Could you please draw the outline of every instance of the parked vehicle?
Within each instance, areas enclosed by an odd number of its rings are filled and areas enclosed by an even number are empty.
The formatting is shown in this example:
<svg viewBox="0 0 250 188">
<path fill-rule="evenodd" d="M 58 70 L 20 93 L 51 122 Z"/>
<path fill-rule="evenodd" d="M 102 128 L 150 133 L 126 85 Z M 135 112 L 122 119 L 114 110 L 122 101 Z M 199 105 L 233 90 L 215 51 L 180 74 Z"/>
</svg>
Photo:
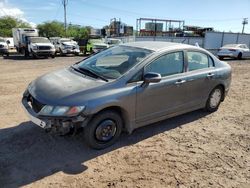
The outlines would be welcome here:
<svg viewBox="0 0 250 188">
<path fill-rule="evenodd" d="M 72 54 L 79 55 L 80 51 L 79 46 L 76 41 L 73 40 L 68 38 L 50 38 L 50 40 L 54 45 L 56 49 L 56 53 L 60 53 L 61 55 Z"/>
<path fill-rule="evenodd" d="M 28 48 L 28 37 L 38 37 L 38 31 L 37 29 L 25 28 L 13 28 L 12 31 L 14 43 L 14 45 L 18 53 L 21 53 L 27 56 L 29 55 Z"/>
<path fill-rule="evenodd" d="M 48 38 L 42 37 L 28 37 L 28 56 L 32 55 L 35 59 L 36 58 L 40 56 L 46 57 L 50 57 L 54 58 L 55 56 L 55 49 L 54 45 L 50 42 Z"/>
<path fill-rule="evenodd" d="M 118 139 L 123 129 L 131 134 L 134 129 L 142 126 L 198 109 L 203 108 L 210 112 L 216 111 L 221 103 L 225 98 L 228 92 L 231 81 L 231 67 L 225 62 L 219 60 L 209 52 L 201 48 L 184 44 L 164 42 L 134 42 L 120 45 L 103 51 L 71 66 L 42 76 L 31 82 L 23 95 L 22 102 L 24 108 L 31 120 L 36 124 L 46 130 L 58 132 L 61 134 L 67 134 L 75 132 L 80 128 L 83 128 L 86 141 L 92 148 L 101 149 L 107 147 L 114 143 Z"/>
<path fill-rule="evenodd" d="M 123 42 L 119 39 L 113 38 L 107 38 L 106 40 L 105 38 L 105 43 L 109 45 L 109 47 L 112 47 L 120 44 Z"/>
<path fill-rule="evenodd" d="M 5 37 L 4 39 L 8 44 L 9 51 L 13 52 L 17 51 L 16 50 L 14 46 L 14 42 L 13 37 Z"/>
<path fill-rule="evenodd" d="M 110 47 L 109 46 L 109 45 L 105 43 L 102 39 L 90 39 L 88 43 L 89 43 L 89 46 L 86 48 L 91 48 L 87 50 L 94 52 L 95 53 L 97 53 Z"/>
<path fill-rule="evenodd" d="M 5 40 L 5 39 L 0 37 L 0 55 L 4 55 L 9 56 L 9 46 L 8 46 L 10 42 Z"/>
<path fill-rule="evenodd" d="M 250 51 L 246 44 L 228 44 L 220 48 L 218 53 L 217 54 L 217 55 L 221 60 L 225 58 L 226 57 L 241 59 L 246 57 L 250 57 Z"/>
</svg>

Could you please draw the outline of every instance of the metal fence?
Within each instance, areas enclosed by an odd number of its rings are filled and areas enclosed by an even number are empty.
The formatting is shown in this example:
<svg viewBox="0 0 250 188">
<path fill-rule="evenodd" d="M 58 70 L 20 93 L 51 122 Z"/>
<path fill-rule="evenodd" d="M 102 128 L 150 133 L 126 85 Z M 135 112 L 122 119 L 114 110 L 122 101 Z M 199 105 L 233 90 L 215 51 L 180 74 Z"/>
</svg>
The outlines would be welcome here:
<svg viewBox="0 0 250 188">
<path fill-rule="evenodd" d="M 202 47 L 214 53 L 216 53 L 220 47 L 226 44 L 247 44 L 249 48 L 250 46 L 250 34 L 233 33 L 219 32 L 207 32 L 206 31 L 204 39 L 203 37 L 177 37 L 157 36 L 154 37 L 150 36 L 151 37 L 145 36 L 139 36 L 119 37 L 123 42 L 145 41 L 161 41 L 174 42 L 195 45 L 197 42 L 201 48 Z"/>
</svg>

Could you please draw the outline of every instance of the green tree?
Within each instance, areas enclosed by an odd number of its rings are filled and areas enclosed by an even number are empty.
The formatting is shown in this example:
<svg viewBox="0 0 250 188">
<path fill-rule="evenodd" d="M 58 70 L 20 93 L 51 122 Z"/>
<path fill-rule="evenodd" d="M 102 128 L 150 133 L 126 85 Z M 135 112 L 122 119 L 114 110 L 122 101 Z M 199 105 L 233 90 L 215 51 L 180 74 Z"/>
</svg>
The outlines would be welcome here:
<svg viewBox="0 0 250 188">
<path fill-rule="evenodd" d="M 63 37 L 65 34 L 64 30 L 64 26 L 62 22 L 56 21 L 49 21 L 38 25 L 37 28 L 39 31 L 39 35 L 45 37 Z"/>
<path fill-rule="evenodd" d="M 12 37 L 12 28 L 31 28 L 31 25 L 30 24 L 23 21 L 19 19 L 9 16 L 3 16 L 5 17 L 0 17 L 0 36 L 3 37 Z"/>
<path fill-rule="evenodd" d="M 79 39 L 88 38 L 90 32 L 89 31 L 87 28 L 88 27 L 82 27 L 79 25 L 74 25 L 70 24 L 67 29 L 67 36 L 70 37 L 71 37 L 77 40 Z"/>
</svg>

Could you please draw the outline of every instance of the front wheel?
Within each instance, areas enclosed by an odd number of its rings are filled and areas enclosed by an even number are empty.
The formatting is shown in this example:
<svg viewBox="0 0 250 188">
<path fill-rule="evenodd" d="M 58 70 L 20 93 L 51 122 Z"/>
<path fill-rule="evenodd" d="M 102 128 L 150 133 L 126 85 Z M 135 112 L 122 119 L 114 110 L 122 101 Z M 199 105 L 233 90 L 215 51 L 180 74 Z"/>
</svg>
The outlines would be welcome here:
<svg viewBox="0 0 250 188">
<path fill-rule="evenodd" d="M 242 58 L 242 53 L 240 52 L 237 57 L 238 60 L 241 60 Z"/>
<path fill-rule="evenodd" d="M 90 122 L 84 129 L 84 134 L 85 140 L 89 146 L 95 149 L 103 149 L 115 143 L 115 142 L 119 137 L 121 133 L 123 124 L 121 116 L 116 111 L 108 110 L 109 111 L 104 111 L 99 113 L 93 117 L 93 118 Z"/>
<path fill-rule="evenodd" d="M 223 90 L 222 87 L 218 86 L 220 87 L 216 87 L 215 90 L 214 88 L 210 94 L 206 104 L 206 111 L 211 112 L 213 112 L 217 110 L 221 102 L 223 94 Z"/>
</svg>

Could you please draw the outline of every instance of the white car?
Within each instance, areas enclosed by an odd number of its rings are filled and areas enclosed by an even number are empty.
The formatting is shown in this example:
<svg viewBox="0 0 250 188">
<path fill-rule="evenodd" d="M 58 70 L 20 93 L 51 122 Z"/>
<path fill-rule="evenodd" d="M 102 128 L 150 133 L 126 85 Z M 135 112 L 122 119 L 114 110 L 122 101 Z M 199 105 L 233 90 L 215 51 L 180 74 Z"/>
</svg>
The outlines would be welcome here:
<svg viewBox="0 0 250 188">
<path fill-rule="evenodd" d="M 9 56 L 9 47 L 8 46 L 9 42 L 7 42 L 4 38 L 0 38 L 0 55 L 4 55 Z"/>
<path fill-rule="evenodd" d="M 49 57 L 49 56 L 53 58 L 55 57 L 55 49 L 54 45 L 50 42 L 48 38 L 44 37 L 29 37 L 28 40 L 28 54 L 34 56 L 32 57 L 36 58 L 40 56 Z"/>
<path fill-rule="evenodd" d="M 56 50 L 56 52 L 62 54 L 60 55 L 72 54 L 79 55 L 80 51 L 79 46 L 76 41 L 73 40 L 68 38 L 60 38 L 56 37 L 58 38 L 52 38 L 50 39 L 55 46 Z"/>
<path fill-rule="evenodd" d="M 250 57 L 250 51 L 246 44 L 228 44 L 220 48 L 218 53 L 217 54 L 217 55 L 221 60 L 226 57 L 241 59 L 241 58 Z"/>
</svg>

